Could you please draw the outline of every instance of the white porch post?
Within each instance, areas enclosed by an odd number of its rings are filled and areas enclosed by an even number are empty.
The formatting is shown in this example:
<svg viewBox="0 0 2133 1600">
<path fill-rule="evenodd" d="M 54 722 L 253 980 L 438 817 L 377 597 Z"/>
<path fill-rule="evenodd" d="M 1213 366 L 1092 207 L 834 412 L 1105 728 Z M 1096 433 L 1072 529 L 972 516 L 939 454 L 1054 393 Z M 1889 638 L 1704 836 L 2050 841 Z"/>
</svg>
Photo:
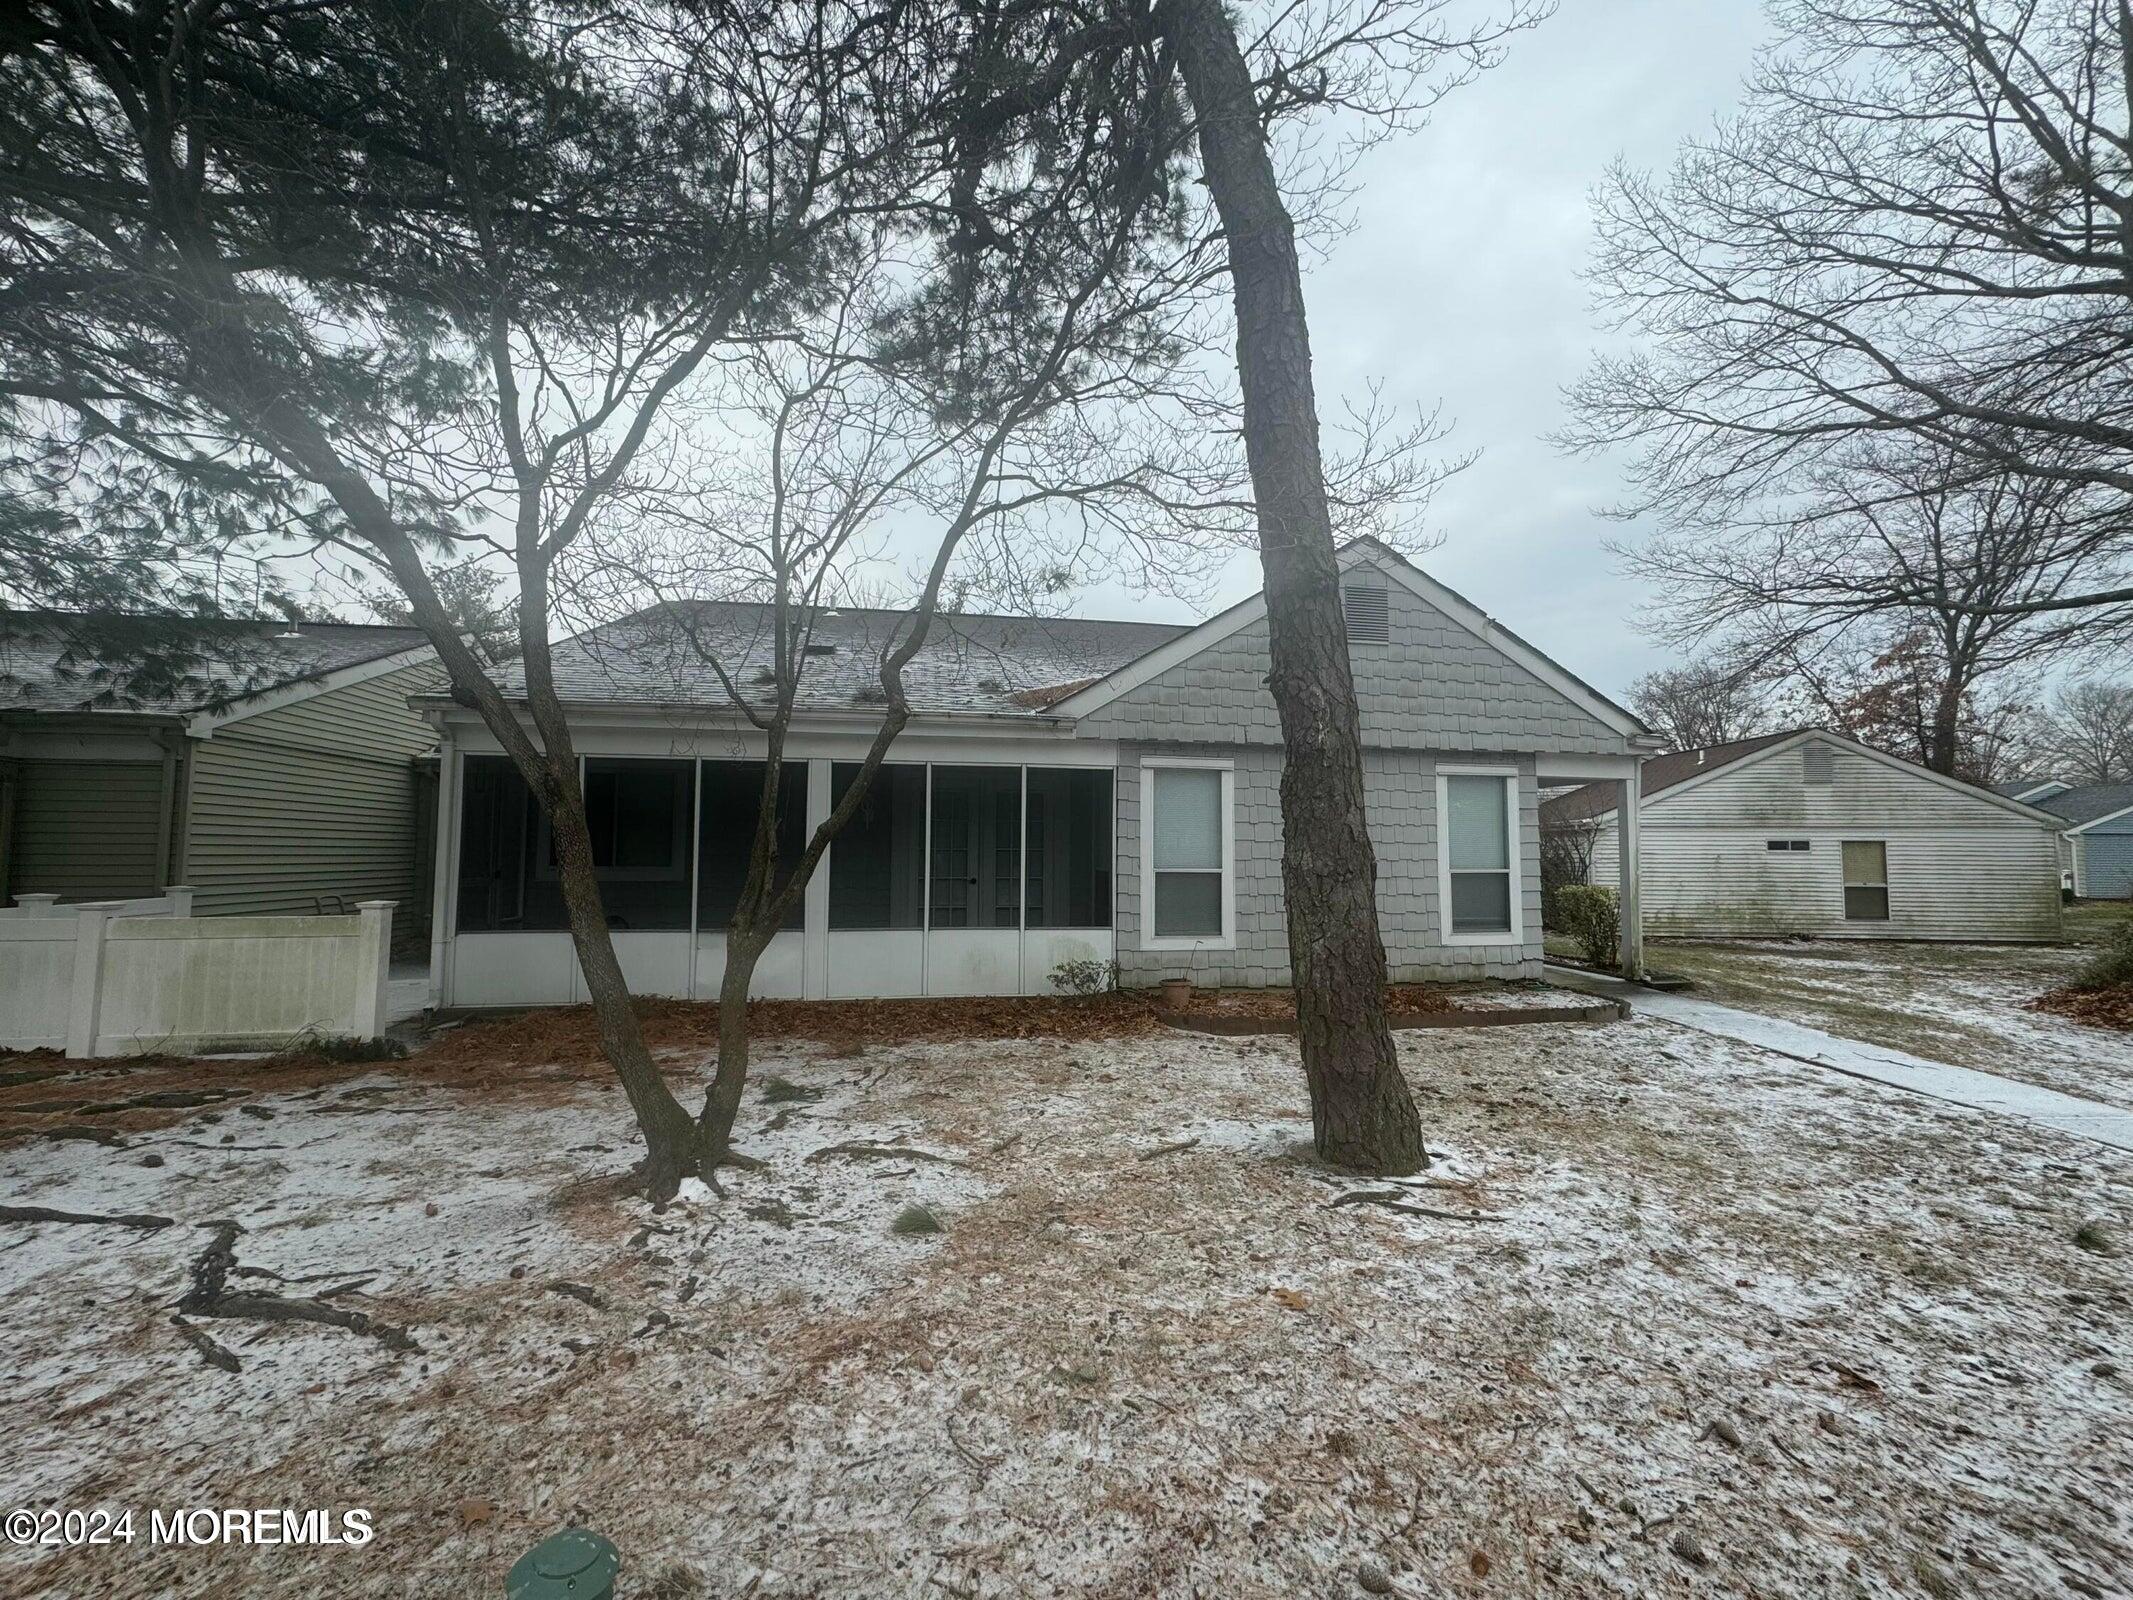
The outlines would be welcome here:
<svg viewBox="0 0 2133 1600">
<path fill-rule="evenodd" d="M 434 1008 L 450 1003 L 450 962 L 456 906 L 463 769 L 461 754 L 448 728 L 439 720 L 439 771 L 432 841 L 432 883 L 416 887 L 429 893 L 432 908 L 427 999 Z"/>
<path fill-rule="evenodd" d="M 1622 976 L 1634 980 L 1644 975 L 1640 883 L 1639 846 L 1640 829 L 1640 777 L 1635 771 L 1619 781 L 1619 802 L 1616 809 L 1617 819 L 1619 876 L 1618 903 L 1620 921 L 1619 954 Z"/>
</svg>

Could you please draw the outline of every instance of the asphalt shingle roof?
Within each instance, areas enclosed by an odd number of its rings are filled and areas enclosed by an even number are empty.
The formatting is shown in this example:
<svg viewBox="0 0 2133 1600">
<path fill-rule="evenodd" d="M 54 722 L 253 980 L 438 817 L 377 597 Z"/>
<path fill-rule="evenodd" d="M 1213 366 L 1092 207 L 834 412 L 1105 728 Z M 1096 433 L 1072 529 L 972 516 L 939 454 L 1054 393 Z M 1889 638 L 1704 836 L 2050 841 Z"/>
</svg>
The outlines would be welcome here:
<svg viewBox="0 0 2133 1600">
<path fill-rule="evenodd" d="M 2133 808 L 2133 783 L 2077 787 L 2033 802 L 2036 807 L 2078 824 Z"/>
<path fill-rule="evenodd" d="M 303 622 L 289 639 L 290 623 L 280 619 L 252 621 L 117 617 L 93 619 L 45 613 L 0 613 L 0 710 L 57 713 L 100 709 L 187 715 L 271 689 L 423 646 L 427 640 L 417 628 L 330 622 Z"/>
<path fill-rule="evenodd" d="M 1187 630 L 1182 625 L 1069 618 L 944 614 L 935 617 L 924 646 L 904 670 L 903 683 L 912 710 L 923 713 L 1033 714 L 1088 681 L 1106 675 Z M 566 702 L 675 706 L 730 706 L 731 699 L 713 660 L 751 703 L 771 704 L 772 607 L 750 603 L 692 602 L 648 609 L 557 643 L 552 654 L 558 692 Z M 879 660 L 910 624 L 907 612 L 841 607 L 812 616 L 796 707 L 808 712 L 861 711 L 880 704 Z M 523 673 L 514 667 L 503 676 L 506 696 L 524 695 Z"/>
</svg>

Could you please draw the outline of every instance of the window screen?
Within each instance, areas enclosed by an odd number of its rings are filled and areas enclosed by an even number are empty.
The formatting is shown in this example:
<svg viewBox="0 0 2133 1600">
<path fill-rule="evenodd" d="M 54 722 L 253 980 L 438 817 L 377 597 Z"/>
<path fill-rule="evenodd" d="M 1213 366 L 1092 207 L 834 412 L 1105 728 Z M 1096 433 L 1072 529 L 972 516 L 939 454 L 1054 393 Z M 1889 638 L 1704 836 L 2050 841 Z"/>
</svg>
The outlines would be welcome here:
<svg viewBox="0 0 2133 1600">
<path fill-rule="evenodd" d="M 456 926 L 463 933 L 567 928 L 559 895 L 551 885 L 535 887 L 532 871 L 533 848 L 541 830 L 532 794 L 508 757 L 469 755 L 463 761 L 456 911 Z"/>
<path fill-rule="evenodd" d="M 1508 933 L 1511 928 L 1512 869 L 1509 842 L 1509 780 L 1495 776 L 1453 775 L 1446 778 L 1447 816 L 1445 820 L 1451 893 L 1451 928 L 1454 933 Z"/>
<path fill-rule="evenodd" d="M 763 762 L 707 761 L 701 765 L 701 798 L 699 808 L 698 926 L 701 931 L 715 931 L 729 926 L 744 886 L 761 804 Z M 807 766 L 803 761 L 782 764 L 778 790 L 775 886 L 784 886 L 806 845 Z M 785 930 L 803 927 L 804 899 L 797 900 L 781 925 Z"/>
<path fill-rule="evenodd" d="M 1018 767 L 944 766 L 932 768 L 930 928 L 1016 928 L 1020 926 L 1021 832 L 1021 773 Z"/>
<path fill-rule="evenodd" d="M 1841 846 L 1846 920 L 1888 921 L 1890 915 L 1885 845 L 1884 841 L 1845 841 Z"/>
<path fill-rule="evenodd" d="M 830 847 L 829 928 L 835 930 L 915 929 L 924 927 L 926 767 L 918 765 L 885 765 L 878 770 L 856 812 Z M 832 808 L 839 803 L 861 770 L 858 763 L 838 763 L 833 767 Z"/>
<path fill-rule="evenodd" d="M 689 924 L 691 762 L 596 758 L 585 762 L 584 791 L 592 854 L 610 927 L 618 929 L 686 929 Z M 566 930 L 569 924 L 550 827 L 508 757 L 470 755 L 464 762 L 457 923 L 462 932 Z"/>
<path fill-rule="evenodd" d="M 1112 772 L 1101 769 L 1032 769 L 1026 772 L 1025 851 L 1025 926 L 1033 928 L 1109 928 L 1112 924 Z"/>
<path fill-rule="evenodd" d="M 1157 767 L 1152 769 L 1152 835 L 1150 844 L 1153 885 L 1151 932 L 1158 938 L 1218 938 L 1224 933 L 1223 834 L 1222 801 L 1224 773 L 1215 769 Z"/>
<path fill-rule="evenodd" d="M 610 928 L 620 929 L 687 929 L 690 925 L 693 762 L 592 757 L 585 762 L 585 799 L 594 863 Z M 551 846 L 541 857 L 542 876 L 557 878 Z"/>
</svg>

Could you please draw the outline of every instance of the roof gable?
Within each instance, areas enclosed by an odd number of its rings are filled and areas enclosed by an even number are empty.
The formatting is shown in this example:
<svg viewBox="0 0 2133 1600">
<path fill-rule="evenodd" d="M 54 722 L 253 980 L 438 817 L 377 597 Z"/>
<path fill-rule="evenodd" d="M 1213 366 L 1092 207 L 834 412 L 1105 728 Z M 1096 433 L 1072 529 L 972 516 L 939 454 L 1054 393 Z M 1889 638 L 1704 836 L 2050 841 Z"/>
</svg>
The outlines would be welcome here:
<svg viewBox="0 0 2133 1600">
<path fill-rule="evenodd" d="M 1356 644 L 1352 654 L 1367 738 L 1413 745 L 1518 747 L 1621 748 L 1622 742 L 1647 734 L 1642 723 L 1460 596 L 1375 540 L 1354 540 L 1339 552 L 1344 577 L 1366 571 L 1384 579 L 1394 602 L 1390 645 Z M 1271 716 L 1272 702 L 1264 690 L 1266 605 L 1262 591 L 1060 701 L 1054 710 L 1101 732 L 1127 732 L 1155 704 L 1192 701 L 1188 683 L 1223 701 L 1222 710 L 1258 723 Z"/>
<path fill-rule="evenodd" d="M 1993 790 L 1952 778 L 1828 729 L 1808 727 L 1690 751 L 1672 752 L 1649 759 L 1640 770 L 1640 801 L 1647 807 L 1809 743 L 1820 743 L 1870 759 L 1879 764 L 2048 827 L 2058 825 L 2061 820 L 2045 810 L 2017 801 Z M 1613 784 L 1590 784 L 1542 803 L 1541 823 L 1556 826 L 1611 815 L 1616 808 Z"/>
</svg>

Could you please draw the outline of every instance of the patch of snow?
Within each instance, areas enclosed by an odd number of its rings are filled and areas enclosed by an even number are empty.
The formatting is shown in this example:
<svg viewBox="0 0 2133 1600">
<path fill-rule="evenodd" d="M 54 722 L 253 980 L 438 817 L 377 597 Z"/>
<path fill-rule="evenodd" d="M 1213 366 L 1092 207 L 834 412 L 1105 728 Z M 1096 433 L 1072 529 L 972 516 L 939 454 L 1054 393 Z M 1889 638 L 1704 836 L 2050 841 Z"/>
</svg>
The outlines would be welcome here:
<svg viewBox="0 0 2133 1600">
<path fill-rule="evenodd" d="M 0 1232 L 15 1382 L 0 1392 L 10 1492 L 27 1503 L 365 1505 L 408 1593 L 480 1592 L 555 1526 L 584 1521 L 618 1540 L 636 1585 L 759 1598 L 1353 1594 L 1357 1561 L 1383 1559 L 1403 1593 L 1528 1594 L 1911 1595 L 1927 1562 L 1985 1594 L 2133 1590 L 2120 1501 L 2133 1472 L 2133 1395 L 2102 1369 L 2128 1364 L 2129 1261 L 2074 1245 L 2081 1223 L 2133 1221 L 2133 1158 L 1826 1072 L 1740 1042 L 1645 1021 L 1399 1036 L 1434 1161 L 1406 1190 L 1456 1219 L 1331 1202 L 1360 1184 L 1313 1161 L 1294 1040 L 1188 1038 L 877 1046 L 854 1059 L 787 1044 L 762 1056 L 803 1098 L 745 1102 L 736 1143 L 769 1169 L 720 1173 L 725 1194 L 656 1212 L 617 1185 L 636 1155 L 620 1094 L 591 1083 L 539 1106 L 360 1078 L 312 1098 L 266 1097 L 267 1120 L 211 1112 L 151 1138 L 168 1165 L 78 1142 L 8 1147 L 9 1189 L 49 1204 L 161 1211 L 181 1224 L 156 1234 L 42 1225 Z M 166 1323 L 207 1220 L 243 1220 L 240 1264 L 381 1274 L 343 1302 L 410 1325 L 423 1351 L 404 1358 L 340 1329 L 213 1322 L 244 1371 L 208 1369 Z M 169 1593 L 370 1596 L 379 1567 L 345 1552 L 226 1546 L 165 1555 L 117 1550 L 0 1553 L 8 1591 L 140 1600 Z M 944 1233 L 904 1239 L 888 1225 L 908 1203 L 936 1210 Z M 1699 1579 L 1667 1547 L 1684 1530 L 1711 1554 Z"/>
</svg>

